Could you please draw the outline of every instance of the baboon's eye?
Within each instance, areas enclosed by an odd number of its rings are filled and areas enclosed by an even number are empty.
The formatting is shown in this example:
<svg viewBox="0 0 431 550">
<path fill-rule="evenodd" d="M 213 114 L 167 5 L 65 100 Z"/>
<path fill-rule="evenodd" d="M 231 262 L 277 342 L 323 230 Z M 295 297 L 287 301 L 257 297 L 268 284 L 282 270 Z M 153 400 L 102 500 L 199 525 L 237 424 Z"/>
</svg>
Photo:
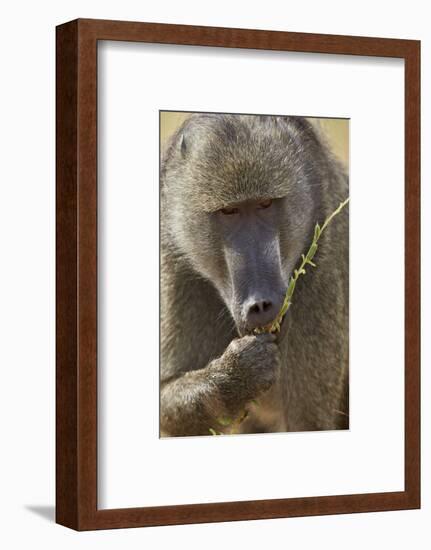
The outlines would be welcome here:
<svg viewBox="0 0 431 550">
<path fill-rule="evenodd" d="M 267 199 L 259 202 L 259 206 L 257 206 L 261 209 L 264 209 L 268 208 L 272 205 L 273 201 L 272 199 Z"/>
<path fill-rule="evenodd" d="M 237 214 L 239 211 L 239 209 L 235 207 L 225 207 L 220 210 L 221 213 L 225 215 L 230 215 Z"/>
</svg>

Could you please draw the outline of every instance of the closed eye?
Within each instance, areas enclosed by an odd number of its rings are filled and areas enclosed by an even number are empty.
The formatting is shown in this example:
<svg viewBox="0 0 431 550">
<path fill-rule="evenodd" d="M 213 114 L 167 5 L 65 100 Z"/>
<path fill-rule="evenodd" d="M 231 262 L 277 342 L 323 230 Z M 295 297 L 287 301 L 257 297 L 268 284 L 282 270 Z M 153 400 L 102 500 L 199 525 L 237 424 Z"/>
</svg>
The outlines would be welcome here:
<svg viewBox="0 0 431 550">
<path fill-rule="evenodd" d="M 272 205 L 273 201 L 272 199 L 265 199 L 267 200 L 260 201 L 258 205 L 258 208 L 261 209 L 266 209 L 270 207 Z"/>
<path fill-rule="evenodd" d="M 235 207 L 226 207 L 224 208 L 223 208 L 219 211 L 224 215 L 233 215 L 238 213 L 239 211 L 239 209 Z"/>
</svg>

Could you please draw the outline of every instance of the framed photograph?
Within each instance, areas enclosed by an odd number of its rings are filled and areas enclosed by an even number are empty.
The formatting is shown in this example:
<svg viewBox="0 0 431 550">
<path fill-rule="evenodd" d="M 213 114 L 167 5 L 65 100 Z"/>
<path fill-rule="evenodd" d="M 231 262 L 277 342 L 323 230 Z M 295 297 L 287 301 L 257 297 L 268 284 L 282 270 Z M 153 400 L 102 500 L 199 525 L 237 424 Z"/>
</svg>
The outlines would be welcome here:
<svg viewBox="0 0 431 550">
<path fill-rule="evenodd" d="M 81 19 L 57 26 L 57 211 L 56 522 L 77 530 L 121 528 L 420 508 L 420 41 Z"/>
</svg>

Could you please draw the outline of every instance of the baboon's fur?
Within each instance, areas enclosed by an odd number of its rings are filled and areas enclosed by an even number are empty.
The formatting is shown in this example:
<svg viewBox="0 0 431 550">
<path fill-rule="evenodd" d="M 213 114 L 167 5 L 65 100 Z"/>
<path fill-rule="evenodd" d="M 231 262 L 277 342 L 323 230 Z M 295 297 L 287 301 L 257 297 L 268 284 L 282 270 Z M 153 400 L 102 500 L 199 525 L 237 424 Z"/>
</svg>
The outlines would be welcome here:
<svg viewBox="0 0 431 550">
<path fill-rule="evenodd" d="M 225 431 L 216 419 L 239 416 L 246 406 L 250 412 L 240 426 L 242 432 L 328 430 L 348 427 L 348 207 L 333 220 L 320 240 L 315 269 L 308 268 L 306 276 L 299 278 L 293 301 L 282 327 L 282 334 L 275 343 L 271 336 L 239 335 L 224 296 L 224 289 L 230 284 L 223 253 L 223 240 L 212 222 L 212 213 L 228 204 L 254 198 L 282 198 L 283 218 L 278 229 L 284 281 L 288 282 L 291 272 L 310 245 L 316 222 L 322 223 L 348 195 L 348 178 L 321 136 L 306 119 L 299 117 L 282 117 L 197 114 L 190 116 L 172 138 L 163 156 L 161 176 L 161 435 L 209 435 L 209 428 Z M 249 403 L 258 398 L 257 406 Z"/>
</svg>

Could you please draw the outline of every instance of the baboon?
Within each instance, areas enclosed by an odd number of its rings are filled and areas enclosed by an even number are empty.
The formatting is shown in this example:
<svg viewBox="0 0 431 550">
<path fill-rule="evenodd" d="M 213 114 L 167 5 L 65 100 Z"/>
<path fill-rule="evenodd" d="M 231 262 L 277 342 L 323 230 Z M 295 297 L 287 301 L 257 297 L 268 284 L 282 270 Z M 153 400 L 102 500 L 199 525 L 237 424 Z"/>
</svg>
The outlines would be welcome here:
<svg viewBox="0 0 431 550">
<path fill-rule="evenodd" d="M 327 228 L 315 256 L 316 268 L 307 267 L 307 274 L 298 280 L 292 304 L 277 334 L 255 334 L 255 329 L 272 322 L 282 305 L 290 276 L 312 241 L 315 224 L 322 223 L 348 195 L 348 177 L 316 128 L 303 117 L 211 114 L 193 114 L 187 119 L 172 138 L 163 155 L 160 176 L 161 317 L 160 436 L 187 436 L 229 432 L 225 419 L 245 418 L 237 425 L 240 433 L 347 429 L 348 425 L 348 207 L 344 209 Z"/>
</svg>

